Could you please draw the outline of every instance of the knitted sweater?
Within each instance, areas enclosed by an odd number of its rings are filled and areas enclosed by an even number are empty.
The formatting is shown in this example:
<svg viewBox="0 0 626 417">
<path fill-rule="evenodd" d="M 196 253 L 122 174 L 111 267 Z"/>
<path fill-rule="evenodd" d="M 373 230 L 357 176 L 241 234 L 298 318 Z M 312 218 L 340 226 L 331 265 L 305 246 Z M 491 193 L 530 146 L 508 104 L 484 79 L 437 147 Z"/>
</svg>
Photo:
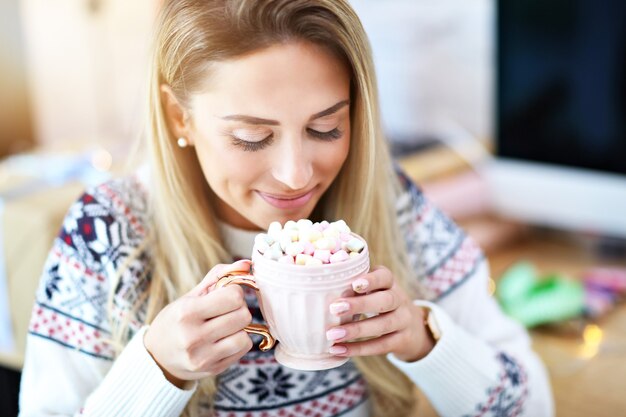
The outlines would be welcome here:
<svg viewBox="0 0 626 417">
<path fill-rule="evenodd" d="M 137 177 L 128 177 L 106 183 L 89 190 L 71 207 L 47 260 L 37 293 L 29 330 L 20 396 L 20 417 L 67 416 L 179 416 L 197 387 L 195 383 L 181 390 L 169 383 L 144 347 L 145 302 L 137 312 L 134 307 L 146 292 L 150 281 L 150 251 L 142 246 L 147 234 L 146 188 Z M 426 358 L 407 364 L 389 354 L 389 359 L 421 389 L 441 416 L 553 416 L 553 407 L 547 378 L 542 365 L 531 349 L 525 330 L 505 316 L 488 293 L 488 270 L 484 256 L 473 240 L 426 200 L 418 188 L 401 174 L 404 192 L 397 201 L 398 220 L 403 231 L 416 280 L 433 293 L 432 301 L 416 300 L 416 304 L 430 306 L 443 335 Z M 352 362 L 331 370 L 308 372 L 285 368 L 276 362 L 272 352 L 262 352 L 255 347 L 220 376 L 212 415 L 228 417 L 301 416 L 334 416 L 361 417 L 371 415 L 367 384 Z M 131 315 L 129 341 L 118 357 L 107 342 L 111 335 L 107 304 L 111 292 L 112 296 L 112 320 Z M 235 257 L 250 254 L 254 234 L 222 225 L 226 247 Z M 255 294 L 247 290 L 246 298 L 255 322 L 263 322 Z M 200 415 L 211 415 L 206 401 L 200 401 Z M 111 288 L 112 279 L 123 270 L 116 288 Z M 137 250 L 141 251 L 138 257 L 128 257 Z"/>
</svg>

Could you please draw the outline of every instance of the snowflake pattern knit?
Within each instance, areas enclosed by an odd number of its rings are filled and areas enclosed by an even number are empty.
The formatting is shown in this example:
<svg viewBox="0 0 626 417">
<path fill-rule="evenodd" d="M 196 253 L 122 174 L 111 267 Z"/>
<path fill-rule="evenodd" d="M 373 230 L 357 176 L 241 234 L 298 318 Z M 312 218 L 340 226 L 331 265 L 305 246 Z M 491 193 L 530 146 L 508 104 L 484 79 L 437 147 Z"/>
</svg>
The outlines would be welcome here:
<svg viewBox="0 0 626 417">
<path fill-rule="evenodd" d="M 114 361 L 114 351 L 106 341 L 112 335 L 106 309 L 108 296 L 114 284 L 113 320 L 129 319 L 130 329 L 129 339 L 145 324 L 145 305 L 142 301 L 150 281 L 149 252 L 143 247 L 147 237 L 146 193 L 138 179 L 130 176 L 100 185 L 86 192 L 71 208 L 47 260 L 36 298 L 29 334 L 104 361 Z M 258 339 L 254 337 L 255 347 L 236 364 L 220 375 L 218 389 L 214 399 L 215 415 L 227 417 L 299 416 L 323 417 L 344 415 L 368 399 L 367 385 L 356 367 L 350 362 L 336 369 L 314 372 L 297 371 L 282 367 L 275 360 L 272 352 L 258 351 Z M 404 233 L 416 279 L 431 291 L 434 299 L 441 299 L 463 283 L 476 269 L 484 257 L 478 246 L 444 215 L 429 204 L 415 185 L 401 173 L 400 178 L 405 190 L 397 202 L 398 218 Z M 502 364 L 502 378 L 498 384 L 485 393 L 484 403 L 476 404 L 476 416 L 516 415 L 521 411 L 527 390 L 524 371 L 512 357 L 499 352 L 498 359 Z M 255 322 L 263 322 L 255 293 L 246 290 L 246 298 Z M 208 410 L 208 404 L 201 402 L 200 406 Z M 139 256 L 128 256 L 139 250 Z"/>
</svg>

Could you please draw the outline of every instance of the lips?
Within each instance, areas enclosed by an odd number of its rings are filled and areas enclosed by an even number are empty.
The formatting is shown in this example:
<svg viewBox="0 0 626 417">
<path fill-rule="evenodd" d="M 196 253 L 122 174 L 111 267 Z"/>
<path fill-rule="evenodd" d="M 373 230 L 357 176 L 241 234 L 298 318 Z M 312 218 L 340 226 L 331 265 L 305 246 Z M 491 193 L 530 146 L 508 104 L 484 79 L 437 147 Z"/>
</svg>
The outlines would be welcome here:
<svg viewBox="0 0 626 417">
<path fill-rule="evenodd" d="M 282 209 L 295 209 L 300 208 L 306 205 L 310 200 L 314 193 L 313 189 L 306 193 L 297 195 L 290 196 L 280 195 L 276 195 L 257 191 L 258 195 L 265 201 L 271 205 L 277 208 Z"/>
</svg>

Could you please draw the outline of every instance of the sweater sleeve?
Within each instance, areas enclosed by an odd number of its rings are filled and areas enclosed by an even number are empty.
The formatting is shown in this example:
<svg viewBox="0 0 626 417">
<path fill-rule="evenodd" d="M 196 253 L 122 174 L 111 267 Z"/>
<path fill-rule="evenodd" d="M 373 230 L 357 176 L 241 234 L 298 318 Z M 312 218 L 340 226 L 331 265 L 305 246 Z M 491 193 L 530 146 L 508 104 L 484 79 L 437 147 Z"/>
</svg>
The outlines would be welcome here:
<svg viewBox="0 0 626 417">
<path fill-rule="evenodd" d="M 74 416 L 179 416 L 195 390 L 195 386 L 182 390 L 169 383 L 143 345 L 144 326 L 132 307 L 146 287 L 146 273 L 140 262 L 130 262 L 127 258 L 145 237 L 135 206 L 126 199 L 120 184 L 104 184 L 85 193 L 70 209 L 46 262 L 37 292 L 29 329 L 20 393 L 20 417 Z M 111 332 L 108 318 L 110 313 L 120 317 L 129 317 L 131 324 L 127 344 L 119 355 L 115 354 L 110 342 Z M 116 283 L 112 310 L 107 308 L 112 276 L 122 264 L 126 265 L 125 272 Z"/>
<path fill-rule="evenodd" d="M 477 245 L 442 213 L 431 205 L 407 178 L 401 178 L 407 192 L 404 212 L 403 227 L 409 248 L 411 261 L 417 273 L 417 280 L 432 301 L 416 300 L 415 304 L 430 308 L 443 334 L 429 355 L 419 361 L 408 363 L 389 355 L 390 361 L 406 374 L 424 393 L 441 416 L 553 416 L 554 408 L 548 378 L 542 363 L 532 350 L 529 336 L 523 327 L 504 315 L 498 305 L 488 291 L 489 272 L 487 262 Z"/>
</svg>

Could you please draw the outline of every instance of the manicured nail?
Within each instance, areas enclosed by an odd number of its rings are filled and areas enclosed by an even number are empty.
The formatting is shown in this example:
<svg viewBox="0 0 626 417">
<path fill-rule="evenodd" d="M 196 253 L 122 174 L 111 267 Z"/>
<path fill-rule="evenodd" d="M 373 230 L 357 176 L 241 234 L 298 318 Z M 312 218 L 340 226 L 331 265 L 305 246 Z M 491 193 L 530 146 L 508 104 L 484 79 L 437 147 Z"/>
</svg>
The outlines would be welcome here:
<svg viewBox="0 0 626 417">
<path fill-rule="evenodd" d="M 337 302 L 330 304 L 329 309 L 331 314 L 338 315 L 346 312 L 349 310 L 350 306 L 347 302 L 343 301 L 339 301 L 341 302 Z"/>
<path fill-rule="evenodd" d="M 359 278 L 352 282 L 352 287 L 354 291 L 358 293 L 363 292 L 368 288 L 369 284 L 368 280 L 363 278 Z"/>
<path fill-rule="evenodd" d="M 346 330 L 342 328 L 333 328 L 329 330 L 326 333 L 327 340 L 332 341 L 338 340 L 344 338 L 346 335 Z"/>
<path fill-rule="evenodd" d="M 346 353 L 347 352 L 347 348 L 344 346 L 331 346 L 329 349 L 329 353 L 335 355 L 341 355 Z"/>
</svg>

